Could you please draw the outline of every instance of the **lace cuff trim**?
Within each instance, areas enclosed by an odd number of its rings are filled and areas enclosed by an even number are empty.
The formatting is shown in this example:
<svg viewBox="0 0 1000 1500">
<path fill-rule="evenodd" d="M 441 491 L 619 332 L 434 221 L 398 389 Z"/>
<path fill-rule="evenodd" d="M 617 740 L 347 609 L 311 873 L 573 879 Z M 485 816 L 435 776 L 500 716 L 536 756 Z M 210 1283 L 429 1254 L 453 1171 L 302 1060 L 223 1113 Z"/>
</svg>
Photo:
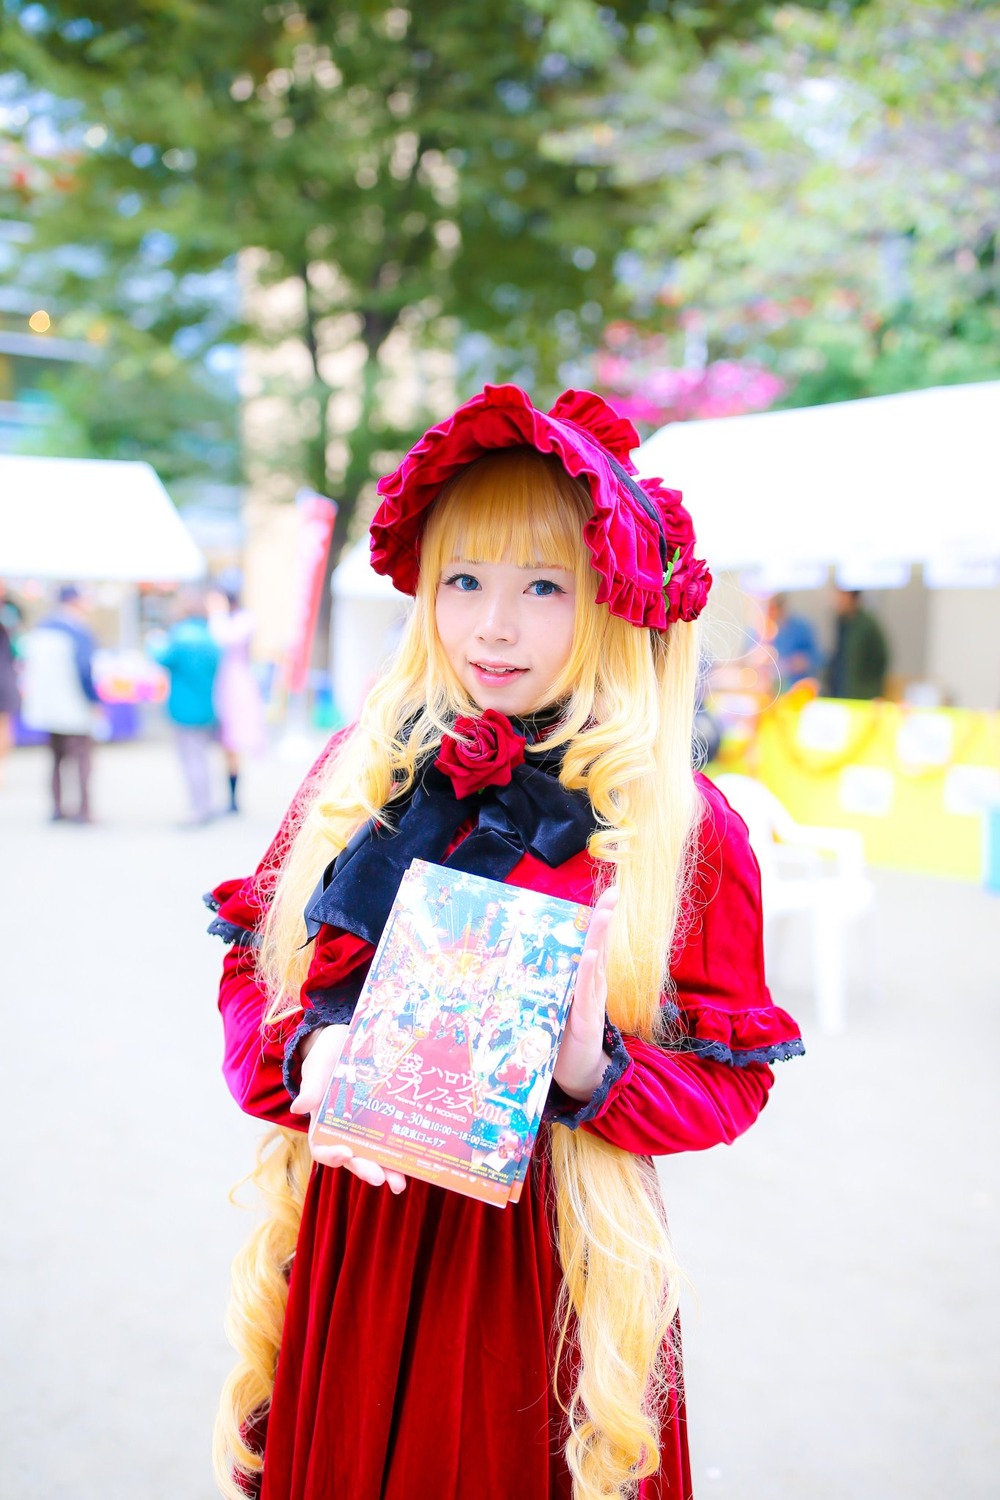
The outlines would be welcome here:
<svg viewBox="0 0 1000 1500">
<path fill-rule="evenodd" d="M 698 1056 L 725 1063 L 735 1067 L 744 1067 L 758 1063 L 768 1064 L 804 1055 L 806 1050 L 801 1039 L 797 1038 L 758 1047 L 743 1049 L 728 1046 L 722 1042 L 693 1037 L 685 1037 L 672 1044 L 674 1050 L 691 1052 Z"/>
<path fill-rule="evenodd" d="M 286 1045 L 282 1072 L 284 1085 L 292 1100 L 297 1096 L 301 1082 L 298 1050 L 303 1040 L 315 1030 L 331 1025 L 349 1025 L 357 1003 L 360 985 L 355 986 L 348 983 L 334 987 L 326 991 L 316 991 L 310 997 L 309 1008 L 304 1011 L 300 1023 Z"/>
<path fill-rule="evenodd" d="M 574 1130 L 599 1114 L 606 1103 L 612 1088 L 624 1075 L 632 1063 L 619 1029 L 605 1017 L 604 1038 L 604 1049 L 610 1058 L 600 1082 L 589 1100 L 581 1102 L 571 1098 L 553 1081 L 542 1118 L 551 1123 L 557 1123 Z"/>
<path fill-rule="evenodd" d="M 211 935 L 219 936 L 227 945 L 258 947 L 260 941 L 259 934 L 250 929 L 219 916 L 215 916 L 206 931 Z M 222 904 L 213 892 L 208 892 L 202 898 L 204 905 L 214 913 L 219 913 Z"/>
<path fill-rule="evenodd" d="M 671 1049 L 688 1052 L 736 1067 L 744 1067 L 757 1063 L 771 1063 L 802 1055 L 805 1050 L 795 1021 L 787 1012 L 773 1004 L 731 1012 L 708 1004 L 695 1002 L 677 1011 L 675 1006 L 667 1010 L 668 1020 L 679 1020 L 679 1035 L 666 1043 Z"/>
</svg>

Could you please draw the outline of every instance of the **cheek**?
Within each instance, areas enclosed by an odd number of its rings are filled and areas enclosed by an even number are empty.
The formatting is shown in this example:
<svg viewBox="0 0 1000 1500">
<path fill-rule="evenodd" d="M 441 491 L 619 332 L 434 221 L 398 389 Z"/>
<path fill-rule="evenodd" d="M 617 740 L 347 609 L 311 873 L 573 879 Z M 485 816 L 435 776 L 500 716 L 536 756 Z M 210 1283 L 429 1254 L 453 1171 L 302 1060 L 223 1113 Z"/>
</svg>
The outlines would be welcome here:
<svg viewBox="0 0 1000 1500">
<path fill-rule="evenodd" d="M 567 607 L 561 611 L 558 620 L 550 620 L 548 635 L 548 650 L 549 664 L 554 676 L 567 664 L 572 653 L 575 630 L 575 609 L 572 603 L 567 600 Z"/>
<path fill-rule="evenodd" d="M 435 623 L 438 636 L 446 651 L 456 638 L 457 630 L 456 614 L 451 596 L 446 594 L 439 594 L 435 604 Z"/>
<path fill-rule="evenodd" d="M 447 591 L 435 605 L 435 622 L 438 639 L 444 658 L 456 674 L 460 676 L 465 665 L 468 630 L 467 610 L 462 606 L 467 602 Z"/>
</svg>

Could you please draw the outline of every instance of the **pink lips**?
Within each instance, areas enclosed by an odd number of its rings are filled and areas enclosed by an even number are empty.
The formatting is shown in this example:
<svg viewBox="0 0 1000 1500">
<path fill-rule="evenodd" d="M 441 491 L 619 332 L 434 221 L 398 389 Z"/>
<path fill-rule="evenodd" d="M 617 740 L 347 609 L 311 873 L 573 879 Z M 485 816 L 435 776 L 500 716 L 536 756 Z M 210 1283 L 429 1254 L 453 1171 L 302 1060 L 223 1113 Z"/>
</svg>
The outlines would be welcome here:
<svg viewBox="0 0 1000 1500">
<path fill-rule="evenodd" d="M 477 661 L 469 663 L 477 677 L 484 683 L 499 684 L 512 681 L 520 677 L 527 669 L 518 668 L 509 663 Z"/>
</svg>

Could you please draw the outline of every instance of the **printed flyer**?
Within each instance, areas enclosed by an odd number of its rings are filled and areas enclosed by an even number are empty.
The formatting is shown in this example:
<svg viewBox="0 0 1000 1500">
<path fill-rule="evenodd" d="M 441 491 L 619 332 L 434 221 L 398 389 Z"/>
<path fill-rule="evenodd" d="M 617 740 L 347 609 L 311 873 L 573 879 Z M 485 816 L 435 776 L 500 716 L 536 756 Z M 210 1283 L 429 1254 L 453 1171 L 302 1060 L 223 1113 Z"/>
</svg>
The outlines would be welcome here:
<svg viewBox="0 0 1000 1500">
<path fill-rule="evenodd" d="M 415 859 L 403 877 L 353 1017 L 344 1049 L 313 1127 L 314 1140 L 349 1145 L 354 1153 L 410 1175 L 501 1206 L 517 1201 L 527 1171 L 573 993 L 591 907 Z"/>
</svg>

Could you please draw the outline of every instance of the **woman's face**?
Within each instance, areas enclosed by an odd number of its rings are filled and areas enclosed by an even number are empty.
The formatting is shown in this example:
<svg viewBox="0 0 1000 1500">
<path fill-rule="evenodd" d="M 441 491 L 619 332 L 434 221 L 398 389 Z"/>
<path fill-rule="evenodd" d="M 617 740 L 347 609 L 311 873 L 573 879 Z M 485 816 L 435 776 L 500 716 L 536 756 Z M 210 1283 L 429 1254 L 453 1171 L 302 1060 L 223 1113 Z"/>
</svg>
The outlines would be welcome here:
<svg viewBox="0 0 1000 1500">
<path fill-rule="evenodd" d="M 530 1068 L 539 1068 L 547 1058 L 551 1050 L 551 1039 L 545 1036 L 527 1035 L 521 1039 L 518 1050 L 520 1058 L 523 1064 Z"/>
<path fill-rule="evenodd" d="M 438 634 L 447 659 L 464 689 L 482 710 L 495 709 L 507 715 L 525 716 L 553 702 L 553 687 L 571 657 L 574 636 L 576 601 L 576 576 L 564 568 L 481 561 L 459 557 L 444 566 L 436 593 L 435 616 Z"/>
</svg>

